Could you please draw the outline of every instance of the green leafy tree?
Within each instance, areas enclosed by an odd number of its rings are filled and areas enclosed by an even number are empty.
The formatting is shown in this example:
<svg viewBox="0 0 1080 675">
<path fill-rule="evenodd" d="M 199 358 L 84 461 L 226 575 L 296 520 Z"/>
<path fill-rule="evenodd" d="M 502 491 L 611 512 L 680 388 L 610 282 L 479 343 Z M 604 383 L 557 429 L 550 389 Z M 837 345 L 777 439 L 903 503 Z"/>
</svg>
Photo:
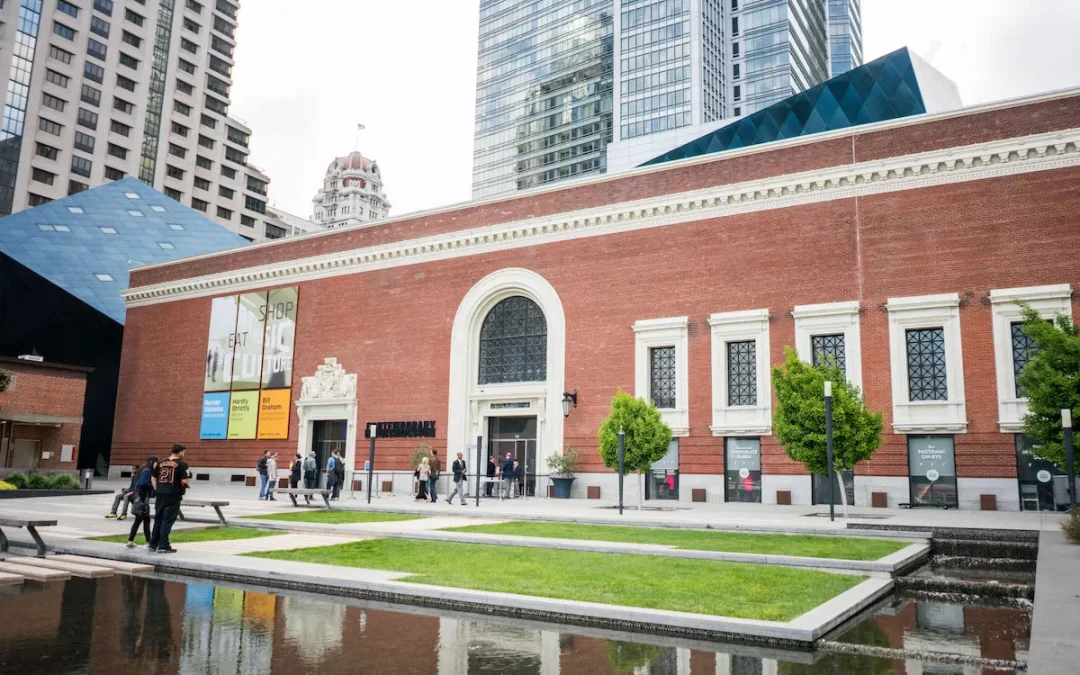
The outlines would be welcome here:
<svg viewBox="0 0 1080 675">
<path fill-rule="evenodd" d="M 11 377 L 7 371 L 0 369 L 0 392 L 4 392 L 10 385 Z"/>
<path fill-rule="evenodd" d="M 608 659 L 614 670 L 618 675 L 632 674 L 639 669 L 649 666 L 655 662 L 660 655 L 662 648 L 653 645 L 606 640 L 608 653 Z"/>
<path fill-rule="evenodd" d="M 612 399 L 610 413 L 599 429 L 600 455 L 605 466 L 618 472 L 618 433 L 621 428 L 625 434 L 624 447 L 624 471 L 638 473 L 638 501 L 640 506 L 642 502 L 642 473 L 665 456 L 672 439 L 672 430 L 666 425 L 654 404 L 643 399 L 631 396 L 620 389 Z"/>
<path fill-rule="evenodd" d="M 834 466 L 846 517 L 847 501 L 841 472 L 853 469 L 858 462 L 869 458 L 882 442 L 882 415 L 866 408 L 863 395 L 859 388 L 847 382 L 843 372 L 831 365 L 813 366 L 799 359 L 794 349 L 786 347 L 784 366 L 773 367 L 772 376 L 778 402 L 773 428 L 778 441 L 784 446 L 788 457 L 803 464 L 814 474 L 828 475 L 824 395 L 824 382 L 832 381 Z"/>
<path fill-rule="evenodd" d="M 1023 330 L 1035 343 L 1035 348 L 1029 352 L 1029 360 L 1018 377 L 1018 382 L 1028 401 L 1028 412 L 1024 419 L 1024 433 L 1032 439 L 1033 445 L 1029 451 L 1034 456 L 1053 463 L 1064 471 L 1065 464 L 1061 410 L 1070 409 L 1074 416 L 1080 411 L 1080 330 L 1068 316 L 1059 314 L 1052 322 L 1044 319 L 1030 306 L 1022 304 L 1024 321 Z"/>
</svg>

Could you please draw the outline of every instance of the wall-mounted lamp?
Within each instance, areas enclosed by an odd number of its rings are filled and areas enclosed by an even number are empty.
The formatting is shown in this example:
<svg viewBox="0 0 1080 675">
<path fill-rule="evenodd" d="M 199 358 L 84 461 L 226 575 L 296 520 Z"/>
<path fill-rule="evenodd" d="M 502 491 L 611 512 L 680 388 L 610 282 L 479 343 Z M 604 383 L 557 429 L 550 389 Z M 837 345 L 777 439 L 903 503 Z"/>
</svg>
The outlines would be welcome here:
<svg viewBox="0 0 1080 675">
<path fill-rule="evenodd" d="M 571 402 L 576 409 L 577 405 L 577 400 L 578 396 L 575 388 L 574 393 L 564 392 L 562 402 L 562 407 L 564 418 L 569 416 Z"/>
</svg>

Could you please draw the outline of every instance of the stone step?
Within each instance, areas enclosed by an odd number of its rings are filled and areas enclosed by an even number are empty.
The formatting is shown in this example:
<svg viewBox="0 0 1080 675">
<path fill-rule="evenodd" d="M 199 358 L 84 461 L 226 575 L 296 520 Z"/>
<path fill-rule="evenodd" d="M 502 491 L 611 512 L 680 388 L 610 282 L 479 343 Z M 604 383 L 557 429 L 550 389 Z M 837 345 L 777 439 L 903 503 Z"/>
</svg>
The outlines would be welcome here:
<svg viewBox="0 0 1080 675">
<path fill-rule="evenodd" d="M 50 581 L 67 580 L 71 578 L 71 573 L 52 569 L 17 564 L 12 562 L 9 559 L 0 563 L 0 572 L 16 574 L 35 581 L 41 581 L 46 582 Z"/>
<path fill-rule="evenodd" d="M 27 557 L 14 560 L 17 564 L 69 572 L 74 576 L 85 578 L 99 578 L 110 577 L 116 574 L 116 570 L 106 567 L 89 565 L 72 561 L 56 560 L 52 558 L 33 558 Z"/>
<path fill-rule="evenodd" d="M 135 563 L 85 556 L 69 554 L 49 556 L 49 559 L 59 561 L 65 561 L 87 565 L 103 567 L 113 569 L 116 573 L 129 575 L 133 574 L 150 573 L 154 572 L 154 566 L 149 564 Z"/>
<path fill-rule="evenodd" d="M 11 573 L 0 572 L 0 586 L 13 585 L 17 585 L 21 584 L 26 580 L 23 576 Z"/>
</svg>

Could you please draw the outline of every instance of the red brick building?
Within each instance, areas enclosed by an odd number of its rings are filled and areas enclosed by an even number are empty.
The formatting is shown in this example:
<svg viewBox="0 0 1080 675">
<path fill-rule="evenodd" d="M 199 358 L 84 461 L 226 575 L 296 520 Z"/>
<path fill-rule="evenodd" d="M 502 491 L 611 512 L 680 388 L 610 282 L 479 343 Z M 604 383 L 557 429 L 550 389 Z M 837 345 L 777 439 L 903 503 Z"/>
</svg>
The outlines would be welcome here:
<svg viewBox="0 0 1080 675">
<path fill-rule="evenodd" d="M 818 501 L 811 477 L 774 442 L 769 367 L 782 361 L 784 347 L 843 358 L 848 378 L 863 387 L 869 406 L 885 413 L 884 445 L 854 472 L 852 495 L 859 505 L 884 492 L 890 506 L 913 501 L 978 508 L 981 495 L 994 495 L 999 509 L 1055 507 L 1055 470 L 1024 460 L 1019 432 L 1025 404 L 1014 383 L 1024 353 L 1015 300 L 1027 300 L 1047 316 L 1073 310 L 1072 287 L 1080 282 L 1080 218 L 1080 93 L 1069 92 L 899 120 L 768 144 L 396 218 L 374 224 L 136 269 L 131 276 L 113 449 L 114 468 L 178 441 L 189 446 L 188 461 L 207 479 L 250 473 L 263 448 L 283 454 L 341 446 L 357 469 L 364 468 L 366 423 L 382 424 L 375 470 L 399 470 L 403 490 L 411 451 L 421 442 L 474 457 L 478 434 L 486 449 L 519 453 L 529 474 L 545 472 L 544 458 L 569 446 L 582 451 L 585 462 L 573 495 L 597 484 L 610 497 L 616 478 L 598 461 L 596 433 L 617 388 L 656 400 L 677 439 L 648 479 L 650 497 L 690 500 L 693 490 L 704 490 L 708 501 Z M 575 392 L 577 404 L 563 417 L 563 394 Z M 528 478 L 540 493 L 547 480 Z"/>
<path fill-rule="evenodd" d="M 81 432 L 87 375 L 93 370 L 89 368 L 5 357 L 0 357 L 0 368 L 11 376 L 7 389 L 0 393 L 0 472 L 34 469 L 48 472 L 75 471 L 78 454 L 77 446 Z"/>
</svg>

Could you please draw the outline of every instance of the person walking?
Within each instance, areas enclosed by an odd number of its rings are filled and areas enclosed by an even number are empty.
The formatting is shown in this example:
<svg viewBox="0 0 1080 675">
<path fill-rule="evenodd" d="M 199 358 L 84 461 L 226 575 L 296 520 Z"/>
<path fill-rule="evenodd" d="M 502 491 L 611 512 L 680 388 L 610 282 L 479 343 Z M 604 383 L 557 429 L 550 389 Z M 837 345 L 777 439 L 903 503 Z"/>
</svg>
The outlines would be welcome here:
<svg viewBox="0 0 1080 675">
<path fill-rule="evenodd" d="M 341 451 L 337 451 L 337 462 L 335 466 L 335 481 L 331 499 L 335 500 L 339 499 L 340 492 L 344 484 L 345 474 L 345 459 L 343 454 Z"/>
<path fill-rule="evenodd" d="M 467 467 L 462 452 L 458 452 L 457 457 L 452 465 L 454 489 L 448 497 L 446 501 L 452 505 L 454 494 L 460 495 L 460 505 L 466 505 L 465 494 L 465 487 L 467 484 Z"/>
<path fill-rule="evenodd" d="M 267 497 L 268 475 L 268 464 L 270 451 L 266 450 L 258 460 L 256 466 L 259 477 L 259 499 L 262 500 Z"/>
<path fill-rule="evenodd" d="M 311 450 L 307 458 L 303 461 L 302 468 L 305 489 L 315 489 L 317 486 L 317 474 L 318 466 L 316 452 Z M 305 495 L 305 500 L 309 505 L 311 500 L 311 495 Z"/>
<path fill-rule="evenodd" d="M 520 466 L 518 461 L 515 459 L 512 466 L 513 494 L 514 498 L 525 494 L 522 483 L 520 481 L 522 475 Z"/>
<path fill-rule="evenodd" d="M 491 497 L 494 485 L 494 480 L 497 474 L 497 468 L 495 455 L 490 455 L 487 462 L 486 476 L 489 480 L 485 486 L 485 497 Z"/>
<path fill-rule="evenodd" d="M 330 499 L 334 499 L 338 489 L 337 481 L 338 479 L 338 467 L 341 463 L 337 450 L 333 450 L 327 464 L 326 473 L 326 488 L 331 491 Z"/>
<path fill-rule="evenodd" d="M 291 489 L 296 489 L 300 483 L 302 472 L 303 459 L 299 453 L 297 453 L 291 465 L 289 484 Z"/>
<path fill-rule="evenodd" d="M 513 491 L 514 475 L 514 461 L 512 457 L 512 453 L 507 452 L 501 466 L 501 474 L 503 481 L 503 492 L 501 499 L 513 498 L 515 496 Z"/>
<path fill-rule="evenodd" d="M 189 467 L 183 459 L 186 449 L 184 445 L 178 443 L 173 445 L 169 458 L 160 462 L 154 474 L 153 485 L 156 495 L 156 504 L 154 526 L 148 548 L 149 552 L 168 553 L 176 553 L 175 549 L 170 546 L 169 536 L 179 512 L 183 496 L 190 481 Z"/>
<path fill-rule="evenodd" d="M 438 456 L 438 451 L 433 449 L 430 464 L 430 473 L 428 489 L 431 503 L 437 503 L 437 482 L 441 472 L 441 462 Z"/>
<path fill-rule="evenodd" d="M 151 456 L 139 471 L 134 487 L 135 498 L 132 510 L 134 521 L 130 530 L 127 548 L 135 548 L 134 540 L 141 524 L 144 537 L 148 545 L 151 539 L 150 519 L 150 509 L 149 500 L 154 497 L 153 478 L 159 459 L 155 456 Z"/>
<path fill-rule="evenodd" d="M 428 486 L 431 473 L 430 459 L 426 456 L 422 458 L 417 471 L 418 485 L 418 492 L 415 501 L 423 500 L 428 502 Z"/>
<path fill-rule="evenodd" d="M 126 519 L 130 504 L 135 497 L 134 489 L 142 467 L 134 464 L 131 468 L 131 476 L 128 488 L 123 488 L 120 493 L 116 495 L 109 514 L 104 518 L 122 520 Z M 117 515 L 117 510 L 122 502 L 123 504 L 123 510 L 119 518 Z"/>
<path fill-rule="evenodd" d="M 268 479 L 266 493 L 266 499 L 272 501 L 276 500 L 273 495 L 273 490 L 278 487 L 278 475 L 279 471 L 277 461 L 278 453 L 274 453 L 268 457 L 267 464 L 267 475 Z"/>
</svg>

